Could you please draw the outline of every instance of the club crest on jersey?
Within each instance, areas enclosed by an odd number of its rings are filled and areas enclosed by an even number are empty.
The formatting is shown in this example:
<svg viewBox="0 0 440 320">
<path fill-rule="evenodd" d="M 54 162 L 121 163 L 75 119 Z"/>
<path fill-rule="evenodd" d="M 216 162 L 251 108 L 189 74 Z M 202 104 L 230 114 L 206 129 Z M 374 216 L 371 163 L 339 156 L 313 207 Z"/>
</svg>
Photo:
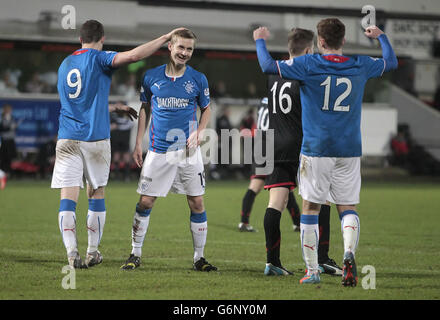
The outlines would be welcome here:
<svg viewBox="0 0 440 320">
<path fill-rule="evenodd" d="M 190 81 L 186 81 L 184 84 L 185 91 L 189 94 L 193 93 L 194 91 L 194 87 L 195 87 L 194 83 L 193 83 Z"/>
</svg>

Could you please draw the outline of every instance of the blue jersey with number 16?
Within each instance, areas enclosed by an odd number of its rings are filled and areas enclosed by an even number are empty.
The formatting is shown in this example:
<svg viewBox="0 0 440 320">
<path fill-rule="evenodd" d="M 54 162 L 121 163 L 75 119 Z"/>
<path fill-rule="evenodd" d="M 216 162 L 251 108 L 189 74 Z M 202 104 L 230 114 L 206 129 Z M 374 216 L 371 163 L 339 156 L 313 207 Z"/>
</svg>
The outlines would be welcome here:
<svg viewBox="0 0 440 320">
<path fill-rule="evenodd" d="M 76 51 L 65 59 L 60 66 L 58 72 L 58 81 L 57 86 L 61 104 L 61 108 L 59 120 L 59 126 L 58 139 L 70 139 L 84 141 L 96 141 L 110 138 L 110 121 L 108 107 L 108 97 L 110 89 L 111 77 L 114 70 L 112 63 L 116 52 L 94 50 L 96 49 L 85 48 Z"/>
<path fill-rule="evenodd" d="M 385 69 L 384 59 L 375 59 L 368 56 L 360 56 L 326 55 L 315 54 L 302 56 L 289 60 L 277 61 L 278 71 L 283 78 L 298 80 L 302 82 L 300 89 L 302 112 L 303 140 L 301 150 L 304 155 L 319 157 L 358 157 L 362 155 L 361 131 L 361 107 L 365 84 L 369 78 L 381 76 Z"/>
</svg>

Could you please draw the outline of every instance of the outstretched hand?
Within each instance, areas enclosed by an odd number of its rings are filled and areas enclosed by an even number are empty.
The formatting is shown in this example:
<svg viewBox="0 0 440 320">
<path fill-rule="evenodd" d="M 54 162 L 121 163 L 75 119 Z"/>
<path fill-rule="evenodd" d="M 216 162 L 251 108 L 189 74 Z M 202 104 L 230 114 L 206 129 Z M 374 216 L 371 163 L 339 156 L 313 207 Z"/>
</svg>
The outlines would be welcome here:
<svg viewBox="0 0 440 320">
<path fill-rule="evenodd" d="M 181 27 L 174 29 L 167 34 L 165 35 L 167 40 L 167 41 L 171 40 L 172 35 L 176 32 L 179 31 L 183 30 L 187 30 L 187 28 Z"/>
<path fill-rule="evenodd" d="M 110 106 L 110 112 L 115 112 L 119 114 L 117 115 L 124 115 L 128 116 L 131 121 L 138 118 L 138 115 L 136 110 L 128 106 L 121 103 L 117 103 Z"/>
</svg>

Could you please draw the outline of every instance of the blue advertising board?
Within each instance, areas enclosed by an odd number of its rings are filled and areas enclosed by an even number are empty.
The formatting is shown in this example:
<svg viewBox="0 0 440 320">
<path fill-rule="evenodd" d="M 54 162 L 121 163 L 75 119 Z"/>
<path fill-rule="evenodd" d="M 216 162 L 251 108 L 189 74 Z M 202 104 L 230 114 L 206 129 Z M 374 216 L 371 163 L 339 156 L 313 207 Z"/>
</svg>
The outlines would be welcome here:
<svg viewBox="0 0 440 320">
<path fill-rule="evenodd" d="M 60 101 L 56 98 L 52 99 L 12 98 L 0 98 L 0 112 L 5 104 L 11 105 L 13 109 L 13 116 L 19 125 L 16 131 L 16 143 L 17 151 L 22 152 L 36 152 L 41 145 L 56 136 L 58 132 L 58 128 L 60 108 Z"/>
</svg>

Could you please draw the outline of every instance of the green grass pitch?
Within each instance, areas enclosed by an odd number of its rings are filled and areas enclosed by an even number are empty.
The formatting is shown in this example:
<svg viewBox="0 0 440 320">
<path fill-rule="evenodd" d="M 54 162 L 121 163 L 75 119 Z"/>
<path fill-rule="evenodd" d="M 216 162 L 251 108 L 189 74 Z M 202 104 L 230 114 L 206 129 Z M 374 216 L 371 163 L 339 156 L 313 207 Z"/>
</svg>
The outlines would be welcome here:
<svg viewBox="0 0 440 320">
<path fill-rule="evenodd" d="M 250 221 L 260 232 L 254 233 L 240 233 L 237 228 L 242 199 L 248 182 L 208 182 L 205 199 L 209 228 L 205 257 L 219 268 L 218 272 L 203 273 L 192 271 L 192 241 L 189 226 L 189 210 L 184 196 L 171 194 L 165 199 L 159 198 L 151 214 L 150 227 L 144 244 L 141 268 L 133 271 L 123 271 L 119 269 L 131 251 L 131 225 L 137 200 L 136 183 L 121 183 L 110 181 L 106 196 L 107 218 L 100 249 L 104 258 L 104 263 L 89 270 L 76 270 L 76 289 L 62 289 L 63 267 L 67 262 L 57 222 L 59 191 L 50 189 L 49 182 L 10 181 L 6 189 L 0 191 L 0 299 L 175 299 L 182 300 L 225 299 L 229 300 L 254 299 L 283 300 L 316 299 L 440 299 L 440 207 L 439 203 L 440 183 L 363 183 L 360 208 L 361 234 L 357 257 L 359 283 L 356 288 L 342 288 L 339 277 L 322 275 L 320 285 L 300 285 L 299 281 L 303 274 L 304 264 L 301 256 L 299 234 L 293 232 L 290 216 L 284 211 L 281 222 L 281 258 L 284 266 L 295 273 L 291 277 L 267 277 L 263 275 L 266 257 L 263 224 L 263 219 L 269 192 L 263 191 L 256 199 Z M 330 256 L 340 264 L 343 252 L 340 224 L 335 207 L 332 207 Z M 87 200 L 83 190 L 77 208 L 77 228 L 80 253 L 83 257 L 87 246 L 86 216 Z M 368 265 L 374 267 L 376 274 L 375 289 L 364 289 L 361 283 L 372 284 L 366 277 L 372 273 L 362 273 L 362 268 Z"/>
</svg>

